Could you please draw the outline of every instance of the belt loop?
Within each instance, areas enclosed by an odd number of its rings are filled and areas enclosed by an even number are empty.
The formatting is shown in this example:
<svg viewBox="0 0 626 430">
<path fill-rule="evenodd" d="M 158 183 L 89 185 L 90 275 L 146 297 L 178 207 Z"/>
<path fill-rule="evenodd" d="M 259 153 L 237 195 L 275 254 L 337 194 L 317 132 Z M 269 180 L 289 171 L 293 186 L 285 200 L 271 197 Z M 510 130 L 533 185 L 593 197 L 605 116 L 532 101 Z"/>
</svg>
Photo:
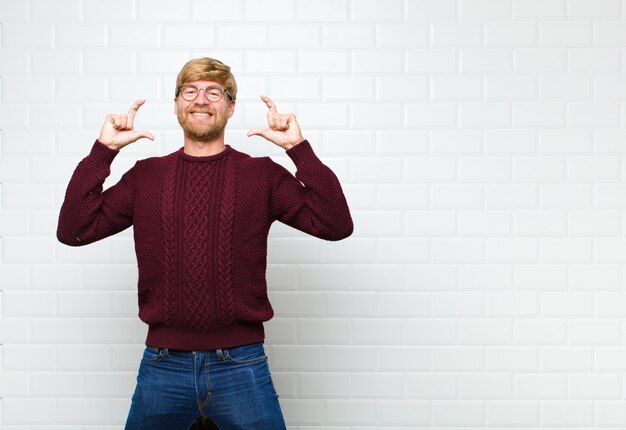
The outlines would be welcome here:
<svg viewBox="0 0 626 430">
<path fill-rule="evenodd" d="M 225 356 L 224 352 L 221 348 L 217 348 L 219 349 L 216 349 L 216 353 L 218 360 L 225 360 L 226 357 Z"/>
<path fill-rule="evenodd" d="M 165 358 L 169 358 L 172 356 L 170 356 L 168 348 L 163 348 L 162 351 L 162 356 Z"/>
</svg>

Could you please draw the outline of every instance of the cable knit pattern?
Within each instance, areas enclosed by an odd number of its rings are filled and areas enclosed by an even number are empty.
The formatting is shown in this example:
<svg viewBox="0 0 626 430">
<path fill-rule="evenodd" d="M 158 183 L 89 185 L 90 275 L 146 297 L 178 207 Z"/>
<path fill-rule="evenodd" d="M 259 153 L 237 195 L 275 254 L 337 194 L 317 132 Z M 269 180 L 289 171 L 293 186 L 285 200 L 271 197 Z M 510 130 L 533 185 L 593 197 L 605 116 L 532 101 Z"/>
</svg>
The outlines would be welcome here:
<svg viewBox="0 0 626 430">
<path fill-rule="evenodd" d="M 102 185 L 109 173 L 109 167 L 117 153 L 96 141 L 91 152 L 77 167 L 69 184 L 59 218 L 57 236 L 61 242 L 74 246 L 82 246 L 112 235 L 133 225 L 139 275 L 138 288 L 140 316 L 149 326 L 146 344 L 157 347 L 187 350 L 202 350 L 231 347 L 264 341 L 263 323 L 273 317 L 265 279 L 268 234 L 272 223 L 279 221 L 317 237 L 329 240 L 340 240 L 351 234 L 354 225 L 338 179 L 315 155 L 307 140 L 286 151 L 297 167 L 296 177 L 267 157 L 254 158 L 226 146 L 225 150 L 213 156 L 193 157 L 184 153 L 183 149 L 169 155 L 139 161 L 113 186 L 102 192 Z"/>
<path fill-rule="evenodd" d="M 231 273 L 232 269 L 232 235 L 236 188 L 235 184 L 236 172 L 236 162 L 228 157 L 224 160 L 226 164 L 224 171 L 219 225 L 218 248 L 218 275 L 219 301 L 222 321 L 225 325 L 229 325 L 233 323 L 235 315 Z"/>
<path fill-rule="evenodd" d="M 174 214 L 174 194 L 176 185 L 176 181 L 178 158 L 173 158 L 169 164 L 163 185 L 161 199 L 161 213 L 163 237 L 163 256 L 164 274 L 163 278 L 164 290 L 164 298 L 162 305 L 163 318 L 167 325 L 173 325 L 175 316 L 175 288 L 176 282 L 174 269 L 175 265 L 176 250 L 175 237 Z"/>
</svg>

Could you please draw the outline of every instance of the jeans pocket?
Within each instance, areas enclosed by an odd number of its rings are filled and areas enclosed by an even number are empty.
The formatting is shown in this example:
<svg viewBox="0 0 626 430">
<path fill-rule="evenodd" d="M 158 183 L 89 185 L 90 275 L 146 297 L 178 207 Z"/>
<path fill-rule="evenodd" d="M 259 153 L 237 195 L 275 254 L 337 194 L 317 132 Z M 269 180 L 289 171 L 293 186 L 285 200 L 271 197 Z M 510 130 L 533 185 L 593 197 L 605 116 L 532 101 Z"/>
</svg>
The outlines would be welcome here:
<svg viewBox="0 0 626 430">
<path fill-rule="evenodd" d="M 142 359 L 143 361 L 148 362 L 156 362 L 162 359 L 163 357 L 162 350 L 158 348 L 150 347 L 152 346 L 146 346 Z"/>
<path fill-rule="evenodd" d="M 223 359 L 234 364 L 250 364 L 263 361 L 267 359 L 262 345 L 253 345 L 223 350 Z"/>
</svg>

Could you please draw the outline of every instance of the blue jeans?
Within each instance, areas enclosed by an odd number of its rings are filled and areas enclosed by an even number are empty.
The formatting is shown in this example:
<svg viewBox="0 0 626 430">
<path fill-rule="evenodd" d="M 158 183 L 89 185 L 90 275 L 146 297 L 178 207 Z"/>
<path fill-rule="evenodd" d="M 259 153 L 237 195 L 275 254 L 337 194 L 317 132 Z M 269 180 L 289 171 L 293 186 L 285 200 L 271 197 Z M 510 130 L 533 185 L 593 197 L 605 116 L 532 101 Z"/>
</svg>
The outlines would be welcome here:
<svg viewBox="0 0 626 430">
<path fill-rule="evenodd" d="M 259 343 L 228 349 L 218 349 L 214 351 L 176 351 L 146 346 L 137 377 L 137 383 L 125 429 L 130 430 L 187 430 L 199 415 L 207 416 L 223 430 L 239 429 L 256 430 L 282 430 L 286 429 L 276 392 L 273 385 L 263 345 Z"/>
</svg>

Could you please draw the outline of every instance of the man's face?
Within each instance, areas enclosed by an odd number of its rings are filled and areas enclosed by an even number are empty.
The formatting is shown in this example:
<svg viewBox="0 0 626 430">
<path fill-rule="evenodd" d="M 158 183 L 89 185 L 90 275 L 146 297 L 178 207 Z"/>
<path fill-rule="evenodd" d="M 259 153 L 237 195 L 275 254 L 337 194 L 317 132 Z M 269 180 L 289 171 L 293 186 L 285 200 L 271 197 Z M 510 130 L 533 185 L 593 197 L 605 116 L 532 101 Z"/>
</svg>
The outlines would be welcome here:
<svg viewBox="0 0 626 430">
<path fill-rule="evenodd" d="M 175 99 L 175 112 L 186 137 L 196 141 L 208 142 L 220 137 L 223 133 L 228 120 L 234 114 L 235 101 L 231 100 L 227 93 L 220 100 L 215 102 L 209 100 L 204 89 L 212 87 L 223 88 L 219 83 L 211 81 L 200 80 L 186 83 L 184 85 L 193 85 L 199 89 L 196 99 L 189 101 L 185 100 L 180 93 Z"/>
</svg>

